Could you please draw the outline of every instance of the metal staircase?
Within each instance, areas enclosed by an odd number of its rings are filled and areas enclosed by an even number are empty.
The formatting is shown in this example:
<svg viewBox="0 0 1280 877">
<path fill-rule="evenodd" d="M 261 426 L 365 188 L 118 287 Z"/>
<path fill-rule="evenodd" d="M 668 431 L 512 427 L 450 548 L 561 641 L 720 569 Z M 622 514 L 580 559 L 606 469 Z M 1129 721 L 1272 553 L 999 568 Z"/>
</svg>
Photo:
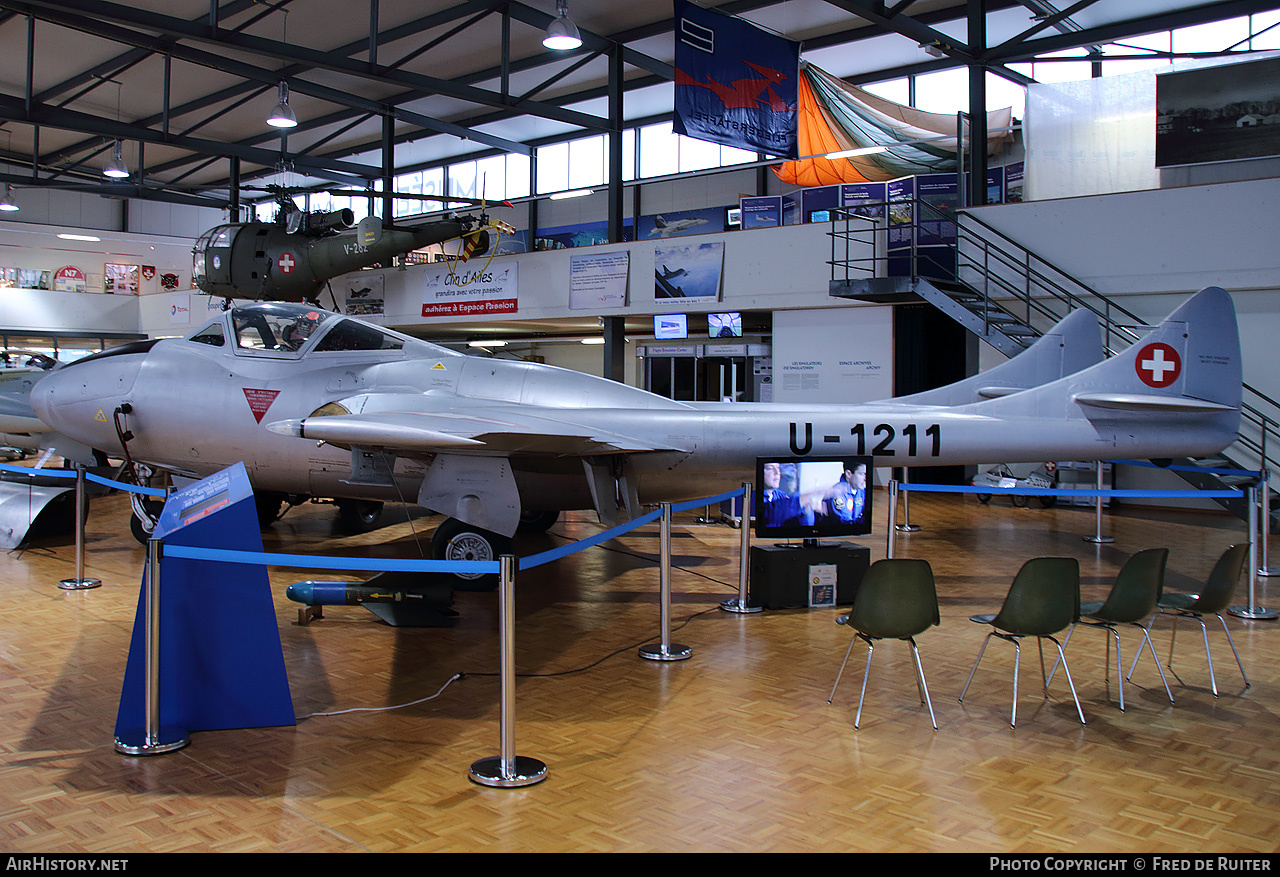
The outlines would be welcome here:
<svg viewBox="0 0 1280 877">
<path fill-rule="evenodd" d="M 840 211 L 833 223 L 830 295 L 880 303 L 929 302 L 1006 356 L 1016 355 L 1070 311 L 1083 306 L 1096 314 L 1103 329 L 1103 347 L 1109 357 L 1127 348 L 1150 328 L 1136 315 L 968 212 L 951 212 L 917 199 L 912 203 L 914 222 L 909 230 L 878 217 L 867 217 L 867 204 L 854 211 Z M 1256 478 L 1242 474 L 1215 474 L 1211 469 L 1274 472 L 1280 410 L 1277 402 L 1246 383 L 1242 385 L 1242 415 L 1240 436 L 1220 457 L 1210 460 L 1177 460 L 1170 468 L 1196 489 L 1232 489 L 1258 482 Z M 1246 502 L 1239 499 L 1215 500 L 1234 514 L 1247 519 Z M 893 203 L 897 217 L 905 215 L 903 202 Z M 955 235 L 942 237 L 936 231 L 944 227 Z M 1277 516 L 1273 511 L 1270 530 L 1276 532 Z M 911 237 L 909 249 L 903 245 L 904 231 Z M 899 247 L 889 249 L 890 232 Z"/>
</svg>

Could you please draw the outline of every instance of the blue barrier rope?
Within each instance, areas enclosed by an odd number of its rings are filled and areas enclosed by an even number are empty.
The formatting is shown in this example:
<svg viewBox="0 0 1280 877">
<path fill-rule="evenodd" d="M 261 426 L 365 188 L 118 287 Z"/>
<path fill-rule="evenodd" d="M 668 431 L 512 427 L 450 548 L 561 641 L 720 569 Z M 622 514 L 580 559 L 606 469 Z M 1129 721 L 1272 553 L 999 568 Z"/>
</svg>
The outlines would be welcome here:
<svg viewBox="0 0 1280 877">
<path fill-rule="evenodd" d="M 325 557 L 207 548 L 165 544 L 164 551 L 166 557 L 233 563 L 357 571 L 499 573 L 499 563 L 495 561 L 449 561 L 418 559 L 378 559 L 347 557 Z M 658 509 L 588 538 L 551 550 L 519 559 L 518 569 L 530 569 L 548 563 L 609 540 L 660 518 L 663 512 Z M 743 488 L 739 488 L 720 495 L 673 506 L 672 512 L 715 504 L 743 493 Z"/>
<path fill-rule="evenodd" d="M 90 472 L 86 472 L 86 479 L 102 485 L 155 497 L 164 497 L 168 494 L 165 490 L 139 486 L 108 479 Z M 72 479 L 76 477 L 75 471 L 62 469 L 46 469 L 6 464 L 0 464 L 0 471 L 7 471 L 30 476 L 47 476 Z"/>
<path fill-rule="evenodd" d="M 1170 491 L 1135 490 L 1059 489 L 1009 488 L 989 486 L 969 486 L 898 483 L 899 491 L 913 491 L 947 493 L 963 493 L 1067 497 L 1170 498 L 1242 498 L 1246 495 L 1244 490 L 1192 490 Z"/>
<path fill-rule="evenodd" d="M 276 566 L 363 571 L 489 573 L 499 573 L 499 561 L 450 561 L 418 559 L 327 557 L 218 549 L 165 544 L 164 556 L 169 557 L 243 564 L 259 564 Z"/>
</svg>

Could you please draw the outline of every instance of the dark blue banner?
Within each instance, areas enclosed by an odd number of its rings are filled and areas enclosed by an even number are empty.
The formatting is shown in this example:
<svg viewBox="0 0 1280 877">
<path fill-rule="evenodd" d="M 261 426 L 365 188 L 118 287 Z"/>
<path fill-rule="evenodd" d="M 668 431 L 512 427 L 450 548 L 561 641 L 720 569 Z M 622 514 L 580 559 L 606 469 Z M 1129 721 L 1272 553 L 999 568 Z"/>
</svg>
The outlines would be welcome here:
<svg viewBox="0 0 1280 877">
<path fill-rule="evenodd" d="M 675 132 L 699 139 L 787 158 L 798 158 L 797 124 L 799 44 L 768 33 L 742 20 L 693 5 L 685 0 L 674 0 L 675 26 Z"/>
</svg>

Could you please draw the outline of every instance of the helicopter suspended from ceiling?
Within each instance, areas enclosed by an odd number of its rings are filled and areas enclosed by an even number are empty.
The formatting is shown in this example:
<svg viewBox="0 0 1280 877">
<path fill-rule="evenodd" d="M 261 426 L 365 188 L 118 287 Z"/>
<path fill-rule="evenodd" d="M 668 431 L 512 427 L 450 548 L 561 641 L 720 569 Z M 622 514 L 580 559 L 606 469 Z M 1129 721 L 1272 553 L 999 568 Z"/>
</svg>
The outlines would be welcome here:
<svg viewBox="0 0 1280 877">
<path fill-rule="evenodd" d="M 327 281 L 349 272 L 380 263 L 389 264 L 393 258 L 430 245 L 459 240 L 459 260 L 484 255 L 490 248 L 490 231 L 513 233 L 512 226 L 487 218 L 487 202 L 467 198 L 396 194 L 395 198 L 468 204 L 480 207 L 478 215 L 451 215 L 419 225 L 390 225 L 371 215 L 356 223 L 351 209 L 304 212 L 292 200 L 293 189 L 274 185 L 261 189 L 273 193 L 279 206 L 275 222 L 228 223 L 208 230 L 199 237 L 193 249 L 193 279 L 202 292 L 230 299 L 235 298 L 316 303 Z M 368 196 L 367 190 L 329 189 L 331 194 Z"/>
</svg>

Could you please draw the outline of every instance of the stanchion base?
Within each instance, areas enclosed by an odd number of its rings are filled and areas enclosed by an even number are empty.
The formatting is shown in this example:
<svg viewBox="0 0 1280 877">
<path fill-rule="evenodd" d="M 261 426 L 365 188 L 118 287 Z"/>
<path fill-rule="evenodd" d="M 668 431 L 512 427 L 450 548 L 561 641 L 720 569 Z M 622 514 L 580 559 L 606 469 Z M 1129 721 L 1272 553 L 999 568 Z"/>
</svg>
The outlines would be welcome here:
<svg viewBox="0 0 1280 877">
<path fill-rule="evenodd" d="M 145 756 L 165 754 L 186 747 L 190 741 L 184 729 L 163 726 L 158 732 L 158 740 L 167 742 L 149 741 L 144 729 L 132 729 L 114 737 L 114 747 L 118 753 L 131 756 Z"/>
<path fill-rule="evenodd" d="M 1113 543 L 1115 541 L 1113 537 L 1105 536 L 1085 536 L 1082 541 L 1099 544 Z"/>
<path fill-rule="evenodd" d="M 1256 571 L 1256 575 L 1264 577 L 1268 577 L 1280 575 L 1280 568 L 1270 567 L 1259 567 Z"/>
<path fill-rule="evenodd" d="M 895 530 L 902 532 L 915 532 L 921 529 L 920 525 L 908 524 L 895 525 Z"/>
<path fill-rule="evenodd" d="M 100 579 L 94 578 L 83 578 L 79 579 L 67 579 L 59 581 L 58 588 L 66 590 L 85 590 L 100 587 L 102 583 Z"/>
<path fill-rule="evenodd" d="M 1229 614 L 1237 617 L 1255 620 L 1272 620 L 1277 619 L 1280 615 L 1276 610 L 1268 609 L 1264 607 L 1252 607 L 1243 606 L 1233 606 L 1229 608 Z"/>
<path fill-rule="evenodd" d="M 672 643 L 665 646 L 658 644 L 645 645 L 639 649 L 639 656 L 647 660 L 660 661 L 676 661 L 685 660 L 691 657 L 691 648 L 685 645 Z"/>
<path fill-rule="evenodd" d="M 740 614 L 752 614 L 762 612 L 762 607 L 746 605 L 743 601 L 737 598 L 733 598 L 722 602 L 719 608 L 723 611 Z"/>
<path fill-rule="evenodd" d="M 478 760 L 472 764 L 468 777 L 471 781 L 484 786 L 499 788 L 511 788 L 527 786 L 541 782 L 547 778 L 547 767 L 541 760 L 524 756 L 516 756 L 512 763 L 513 770 L 507 775 L 503 770 L 504 761 L 499 755 Z"/>
</svg>

